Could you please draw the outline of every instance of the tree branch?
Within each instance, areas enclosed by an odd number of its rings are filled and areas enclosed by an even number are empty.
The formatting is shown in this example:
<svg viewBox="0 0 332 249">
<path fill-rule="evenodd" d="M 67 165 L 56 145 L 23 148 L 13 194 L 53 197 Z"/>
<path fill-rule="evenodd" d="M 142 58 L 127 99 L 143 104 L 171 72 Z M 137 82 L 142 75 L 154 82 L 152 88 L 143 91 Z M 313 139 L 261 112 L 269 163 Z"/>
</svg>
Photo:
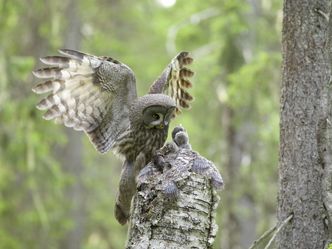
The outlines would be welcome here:
<svg viewBox="0 0 332 249">
<path fill-rule="evenodd" d="M 267 231 L 260 237 L 256 240 L 254 242 L 250 248 L 248 249 L 268 249 L 272 248 L 271 246 L 275 239 L 278 234 L 285 225 L 293 218 L 293 214 L 291 214 L 277 226 L 278 225 L 276 225 Z"/>
</svg>

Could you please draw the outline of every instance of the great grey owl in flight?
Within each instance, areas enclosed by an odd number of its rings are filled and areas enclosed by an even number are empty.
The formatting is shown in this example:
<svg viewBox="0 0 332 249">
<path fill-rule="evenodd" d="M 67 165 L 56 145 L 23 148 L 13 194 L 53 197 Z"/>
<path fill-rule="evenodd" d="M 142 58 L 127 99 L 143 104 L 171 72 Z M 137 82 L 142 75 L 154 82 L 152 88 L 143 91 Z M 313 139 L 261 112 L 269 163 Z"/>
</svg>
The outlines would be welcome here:
<svg viewBox="0 0 332 249">
<path fill-rule="evenodd" d="M 115 215 L 120 224 L 125 224 L 129 218 L 131 198 L 135 191 L 135 178 L 141 168 L 151 160 L 155 152 L 163 146 L 166 140 L 170 120 L 184 108 L 189 108 L 192 97 L 187 91 L 192 85 L 189 79 L 194 73 L 185 66 L 192 63 L 193 59 L 188 52 L 181 52 L 176 56 L 151 86 L 148 94 L 137 98 L 136 83 L 133 71 L 126 65 L 110 57 L 104 56 L 100 57 L 68 49 L 59 50 L 61 56 L 47 56 L 40 60 L 49 67 L 39 69 L 33 72 L 36 77 L 45 81 L 37 84 L 33 89 L 36 94 L 50 93 L 37 104 L 37 108 L 46 111 L 42 118 L 49 120 L 53 120 L 57 123 L 61 123 L 76 130 L 82 130 L 86 133 L 97 150 L 102 153 L 111 150 L 125 159 L 123 166 L 115 211 Z"/>
</svg>

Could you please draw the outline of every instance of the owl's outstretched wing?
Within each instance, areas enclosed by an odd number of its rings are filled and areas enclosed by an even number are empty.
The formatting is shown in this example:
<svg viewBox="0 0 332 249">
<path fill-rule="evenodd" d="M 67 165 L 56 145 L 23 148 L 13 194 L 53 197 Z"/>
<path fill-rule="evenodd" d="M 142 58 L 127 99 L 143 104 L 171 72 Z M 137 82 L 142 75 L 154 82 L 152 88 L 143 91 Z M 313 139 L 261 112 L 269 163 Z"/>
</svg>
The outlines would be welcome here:
<svg viewBox="0 0 332 249">
<path fill-rule="evenodd" d="M 50 56 L 41 58 L 41 61 L 49 67 L 39 69 L 33 72 L 36 77 L 45 80 L 34 87 L 33 91 L 38 94 L 51 92 L 37 104 L 37 108 L 41 110 L 46 110 L 43 118 L 47 120 L 54 120 L 76 130 L 82 130 L 87 133 L 91 141 L 99 152 L 103 153 L 111 149 L 117 136 L 127 128 L 129 123 L 129 109 L 131 104 L 137 97 L 135 79 L 134 75 L 131 69 L 125 65 L 109 57 L 99 57 L 68 49 L 63 49 L 59 51 L 63 56 Z"/>
<path fill-rule="evenodd" d="M 159 93 L 163 93 L 169 95 L 176 103 L 176 114 L 181 113 L 181 109 L 185 108 L 186 109 L 190 108 L 190 103 L 194 98 L 188 93 L 187 89 L 192 87 L 192 82 L 191 84 L 190 79 L 194 74 L 191 70 L 185 67 L 193 62 L 193 59 L 188 52 L 181 52 L 175 57 L 174 57 L 170 63 L 159 77 L 151 86 L 149 92 L 150 94 Z"/>
</svg>

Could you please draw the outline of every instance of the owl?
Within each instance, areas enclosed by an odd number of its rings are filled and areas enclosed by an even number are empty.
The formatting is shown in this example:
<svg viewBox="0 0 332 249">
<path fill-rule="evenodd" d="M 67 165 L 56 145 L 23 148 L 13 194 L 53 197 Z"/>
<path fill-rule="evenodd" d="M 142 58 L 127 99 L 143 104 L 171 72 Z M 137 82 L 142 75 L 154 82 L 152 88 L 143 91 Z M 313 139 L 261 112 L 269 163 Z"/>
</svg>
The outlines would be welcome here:
<svg viewBox="0 0 332 249">
<path fill-rule="evenodd" d="M 155 152 L 163 146 L 166 140 L 170 121 L 184 109 L 188 109 L 193 98 L 187 91 L 192 85 L 190 79 L 194 73 L 186 66 L 191 64 L 193 59 L 188 52 L 181 52 L 174 58 L 162 73 L 152 84 L 147 95 L 137 97 L 136 80 L 133 71 L 126 65 L 110 57 L 102 56 L 96 56 L 69 49 L 61 49 L 58 56 L 48 56 L 40 59 L 47 67 L 38 69 L 33 72 L 36 78 L 43 80 L 32 89 L 36 94 L 49 94 L 36 105 L 39 110 L 45 110 L 43 118 L 47 120 L 51 120 L 76 130 L 85 132 L 96 149 L 101 153 L 112 151 L 124 159 L 115 211 L 116 218 L 122 224 L 126 223 L 130 215 L 130 205 L 131 199 L 136 189 L 135 178 L 142 167 L 148 163 L 153 157 Z"/>
</svg>

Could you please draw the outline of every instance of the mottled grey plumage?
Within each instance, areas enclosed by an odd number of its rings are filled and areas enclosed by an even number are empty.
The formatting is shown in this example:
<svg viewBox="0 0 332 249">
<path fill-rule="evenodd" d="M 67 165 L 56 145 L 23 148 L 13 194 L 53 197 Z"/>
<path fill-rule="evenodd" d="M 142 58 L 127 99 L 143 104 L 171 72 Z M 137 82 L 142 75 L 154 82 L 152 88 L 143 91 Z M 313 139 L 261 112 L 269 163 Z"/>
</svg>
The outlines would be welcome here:
<svg viewBox="0 0 332 249">
<path fill-rule="evenodd" d="M 143 188 L 145 184 L 151 183 L 151 177 L 161 176 L 158 182 L 154 178 L 153 181 L 158 183 L 155 189 L 160 189 L 167 199 L 174 200 L 177 198 L 178 190 L 177 184 L 192 172 L 205 176 L 210 180 L 213 187 L 217 190 L 223 189 L 223 180 L 216 166 L 210 161 L 200 155 L 196 152 L 191 150 L 191 146 L 189 142 L 189 138 L 184 128 L 179 126 L 172 131 L 173 141 L 166 144 L 155 154 L 153 160 L 138 174 L 138 187 Z"/>
<path fill-rule="evenodd" d="M 62 49 L 58 51 L 64 56 L 50 56 L 41 58 L 41 61 L 50 67 L 39 69 L 33 72 L 36 77 L 45 80 L 34 87 L 33 91 L 39 94 L 52 92 L 37 104 L 37 108 L 46 111 L 43 117 L 47 120 L 54 120 L 76 130 L 83 130 L 89 137 L 91 142 L 99 152 L 104 153 L 111 150 L 125 158 L 124 167 L 120 184 L 120 193 L 117 204 L 116 216 L 120 223 L 125 223 L 129 215 L 128 198 L 120 195 L 126 190 L 125 196 L 132 195 L 136 174 L 138 170 L 150 161 L 154 152 L 163 146 L 167 137 L 169 122 L 176 114 L 181 112 L 181 108 L 189 108 L 193 97 L 187 92 L 187 88 L 191 87 L 191 82 L 188 80 L 194 73 L 184 66 L 192 63 L 192 59 L 187 52 L 181 52 L 174 58 L 161 75 L 152 85 L 148 94 L 142 97 L 137 97 L 136 82 L 133 71 L 126 65 L 109 57 L 99 57 L 68 49 Z M 140 160 L 136 161 L 140 154 Z"/>
</svg>

